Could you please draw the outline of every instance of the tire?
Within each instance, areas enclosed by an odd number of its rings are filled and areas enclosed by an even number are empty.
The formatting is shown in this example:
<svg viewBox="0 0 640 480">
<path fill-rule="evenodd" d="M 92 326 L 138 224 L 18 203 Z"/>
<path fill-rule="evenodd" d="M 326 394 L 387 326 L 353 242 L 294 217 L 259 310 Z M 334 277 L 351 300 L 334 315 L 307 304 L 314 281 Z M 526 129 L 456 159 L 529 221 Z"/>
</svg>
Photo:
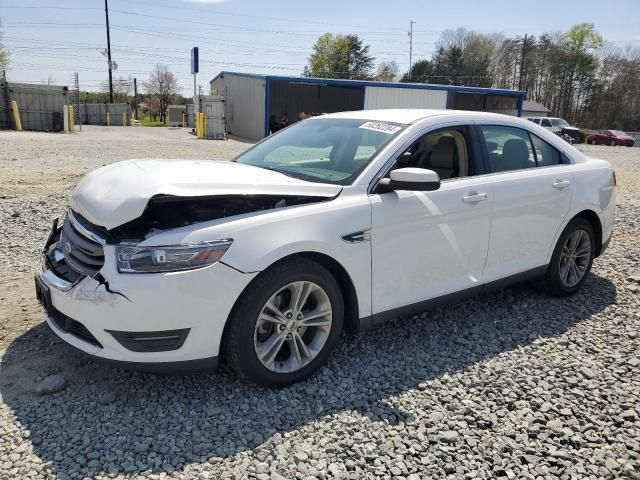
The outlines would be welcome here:
<svg viewBox="0 0 640 480">
<path fill-rule="evenodd" d="M 616 146 L 616 142 L 614 141 L 613 140 L 610 144 L 610 146 L 614 147 Z"/>
<path fill-rule="evenodd" d="M 597 145 L 597 144 L 596 140 L 592 140 L 591 143 L 593 145 Z"/>
<path fill-rule="evenodd" d="M 595 255 L 596 248 L 595 237 L 592 226 L 585 218 L 577 217 L 572 220 L 566 227 L 560 236 L 557 243 L 549 266 L 541 285 L 547 293 L 553 296 L 560 297 L 568 296 L 573 294 L 579 290 L 590 272 Z M 581 272 L 581 276 L 573 275 L 574 270 L 572 270 L 568 267 L 563 268 L 567 261 L 563 256 L 563 251 L 574 234 L 577 235 L 577 232 L 581 232 L 588 239 L 589 249 L 588 256 L 582 256 L 579 258 L 575 258 L 576 271 Z M 567 270 L 571 270 L 570 274 L 566 275 Z M 576 282 L 568 280 L 578 280 Z M 581 251 L 580 247 L 576 250 Z"/>
<path fill-rule="evenodd" d="M 223 357 L 236 372 L 247 381 L 266 387 L 283 387 L 300 381 L 312 375 L 327 359 L 342 333 L 344 320 L 344 307 L 343 298 L 339 285 L 330 272 L 318 263 L 302 258 L 293 258 L 276 264 L 257 276 L 239 298 L 229 318 L 223 342 Z M 329 321 L 330 326 L 301 326 L 313 321 L 313 310 L 305 312 L 305 306 L 323 312 L 330 306 L 329 314 L 316 320 L 318 324 Z M 308 301 L 298 309 L 289 307 L 293 304 L 294 295 L 297 291 L 302 296 L 307 295 Z M 270 359 L 274 350 L 269 348 L 270 344 L 276 345 L 278 352 Z M 277 302 L 280 308 L 272 309 Z M 300 341 L 305 342 L 306 349 L 301 345 Z M 291 315 L 298 310 L 300 315 Z"/>
</svg>

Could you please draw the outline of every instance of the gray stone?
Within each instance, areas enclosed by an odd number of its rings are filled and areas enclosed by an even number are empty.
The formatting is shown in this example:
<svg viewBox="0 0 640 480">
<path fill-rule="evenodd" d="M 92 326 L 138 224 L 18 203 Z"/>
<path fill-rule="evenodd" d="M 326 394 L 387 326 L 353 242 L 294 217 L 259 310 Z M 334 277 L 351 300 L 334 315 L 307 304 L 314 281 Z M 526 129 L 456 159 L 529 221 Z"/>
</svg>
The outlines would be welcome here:
<svg viewBox="0 0 640 480">
<path fill-rule="evenodd" d="M 618 462 L 614 459 L 610 457 L 605 460 L 605 467 L 610 470 L 617 470 L 620 466 Z"/>
<path fill-rule="evenodd" d="M 628 410 L 623 411 L 620 416 L 623 420 L 631 421 L 635 420 L 636 416 L 637 416 L 636 412 L 632 409 L 628 409 Z"/>
<path fill-rule="evenodd" d="M 296 452 L 294 456 L 297 462 L 306 462 L 308 459 L 309 458 L 307 453 L 299 451 L 300 452 Z"/>
<path fill-rule="evenodd" d="M 66 381 L 63 374 L 54 374 L 46 377 L 40 382 L 38 384 L 35 389 L 35 393 L 42 395 L 55 393 L 65 389 L 66 385 Z"/>
<path fill-rule="evenodd" d="M 116 393 L 111 391 L 107 392 L 100 396 L 100 403 L 103 405 L 108 405 L 116 401 L 117 397 Z"/>
<path fill-rule="evenodd" d="M 448 443 L 453 443 L 457 442 L 460 438 L 460 436 L 458 432 L 454 431 L 445 431 L 440 434 L 439 438 L 441 442 Z"/>
<path fill-rule="evenodd" d="M 563 430 L 564 426 L 561 420 L 557 419 L 555 419 L 547 422 L 546 426 L 550 429 L 555 432 L 560 432 Z"/>
<path fill-rule="evenodd" d="M 627 277 L 627 281 L 628 280 L 631 282 L 640 283 L 640 273 L 636 273 Z"/>
</svg>

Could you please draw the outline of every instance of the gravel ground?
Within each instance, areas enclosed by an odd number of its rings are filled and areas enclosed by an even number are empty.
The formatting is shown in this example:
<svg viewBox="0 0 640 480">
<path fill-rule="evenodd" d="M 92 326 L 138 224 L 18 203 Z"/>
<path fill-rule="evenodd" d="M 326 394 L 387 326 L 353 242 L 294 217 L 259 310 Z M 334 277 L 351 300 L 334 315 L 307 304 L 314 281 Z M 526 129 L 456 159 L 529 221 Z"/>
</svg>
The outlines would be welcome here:
<svg viewBox="0 0 640 480">
<path fill-rule="evenodd" d="M 327 365 L 309 381 L 281 390 L 266 390 L 242 384 L 228 371 L 193 376 L 163 377 L 127 372 L 97 363 L 60 342 L 42 322 L 42 313 L 33 298 L 32 283 L 36 254 L 45 237 L 52 217 L 64 211 L 71 186 L 88 170 L 119 159 L 141 157 L 229 158 L 249 145 L 239 142 L 206 142 L 194 140 L 182 130 L 95 128 L 73 135 L 0 132 L 0 309 L 0 478 L 246 478 L 269 479 L 454 478 L 640 478 L 640 278 L 633 279 L 640 257 L 640 149 L 580 146 L 591 155 L 611 160 L 616 169 L 619 181 L 617 223 L 613 241 L 579 294 L 567 299 L 552 299 L 526 286 L 518 286 L 384 325 L 363 335 L 344 339 Z M 34 393 L 45 386 L 61 390 L 51 395 Z"/>
</svg>

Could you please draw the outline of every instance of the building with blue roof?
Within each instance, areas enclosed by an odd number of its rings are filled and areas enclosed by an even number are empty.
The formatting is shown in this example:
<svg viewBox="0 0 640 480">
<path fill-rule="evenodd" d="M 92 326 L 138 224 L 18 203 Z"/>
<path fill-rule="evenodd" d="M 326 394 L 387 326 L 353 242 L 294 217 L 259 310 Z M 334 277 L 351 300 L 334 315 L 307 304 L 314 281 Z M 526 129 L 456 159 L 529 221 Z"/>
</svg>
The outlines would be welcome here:
<svg viewBox="0 0 640 480">
<path fill-rule="evenodd" d="M 253 140 L 260 139 L 270 134 L 270 123 L 274 120 L 279 121 L 286 113 L 291 124 L 298 120 L 302 112 L 313 113 L 328 113 L 353 110 L 395 108 L 434 108 L 485 111 L 521 116 L 526 92 L 521 91 L 445 85 L 330 79 L 253 74 L 222 71 L 210 81 L 211 93 L 225 97 L 227 126 L 230 134 Z"/>
</svg>

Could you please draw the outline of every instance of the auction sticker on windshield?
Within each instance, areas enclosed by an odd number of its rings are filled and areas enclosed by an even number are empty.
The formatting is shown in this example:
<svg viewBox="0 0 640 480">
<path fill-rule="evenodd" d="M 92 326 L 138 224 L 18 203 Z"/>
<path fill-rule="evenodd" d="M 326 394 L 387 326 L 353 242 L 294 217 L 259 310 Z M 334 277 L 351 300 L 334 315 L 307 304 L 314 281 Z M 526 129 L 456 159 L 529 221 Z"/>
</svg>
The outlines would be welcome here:
<svg viewBox="0 0 640 480">
<path fill-rule="evenodd" d="M 388 123 L 384 122 L 372 121 L 368 121 L 359 127 L 359 128 L 371 130 L 391 134 L 393 134 L 399 131 L 402 127 Z"/>
</svg>

